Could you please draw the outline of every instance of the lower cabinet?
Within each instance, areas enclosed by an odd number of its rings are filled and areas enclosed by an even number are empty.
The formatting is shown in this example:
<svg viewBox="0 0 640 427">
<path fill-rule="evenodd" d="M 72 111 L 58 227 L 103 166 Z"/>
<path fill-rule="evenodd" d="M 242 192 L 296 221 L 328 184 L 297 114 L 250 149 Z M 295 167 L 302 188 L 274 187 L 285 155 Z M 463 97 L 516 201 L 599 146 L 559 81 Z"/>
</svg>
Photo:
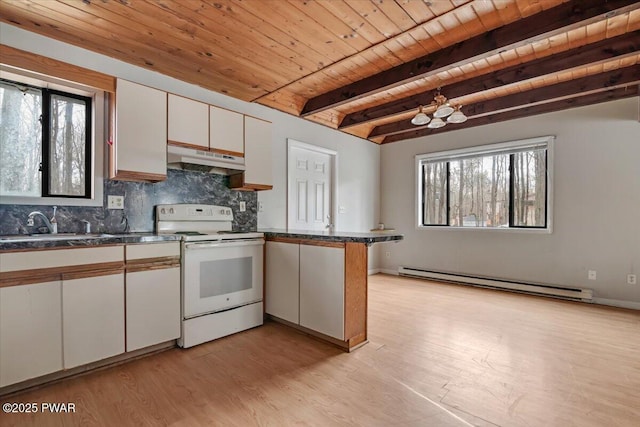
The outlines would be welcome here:
<svg viewBox="0 0 640 427">
<path fill-rule="evenodd" d="M 64 368 L 68 369 L 124 353 L 125 310 L 124 273 L 101 276 L 88 277 L 68 280 L 63 280 L 62 291 L 63 334 Z"/>
<path fill-rule="evenodd" d="M 181 333 L 181 303 L 180 242 L 133 244 L 126 245 L 125 257 L 126 267 L 126 351 L 129 352 L 179 338 Z"/>
<path fill-rule="evenodd" d="M 300 273 L 300 245 L 296 244 L 267 241 L 265 245 L 265 312 L 292 323 L 299 324 L 300 320 L 299 315 Z"/>
<path fill-rule="evenodd" d="M 300 245 L 300 325 L 340 340 L 344 340 L 344 249 L 340 248 L 305 245 Z"/>
<path fill-rule="evenodd" d="M 63 369 L 62 350 L 62 322 L 61 281 L 56 281 L 0 288 L 0 387 L 48 374 Z"/>
<path fill-rule="evenodd" d="M 344 302 L 345 254 L 344 248 L 268 241 L 266 245 L 266 287 L 265 310 L 269 314 L 342 341 L 345 340 L 345 306 Z"/>
<path fill-rule="evenodd" d="M 180 267 L 132 272 L 126 272 L 126 350 L 131 351 L 172 340 L 180 337 Z"/>
<path fill-rule="evenodd" d="M 68 369 L 75 368 L 135 350 L 174 340 L 180 336 L 180 242 L 175 242 L 129 245 L 124 245 L 98 247 L 0 253 L 0 388 Z"/>
</svg>

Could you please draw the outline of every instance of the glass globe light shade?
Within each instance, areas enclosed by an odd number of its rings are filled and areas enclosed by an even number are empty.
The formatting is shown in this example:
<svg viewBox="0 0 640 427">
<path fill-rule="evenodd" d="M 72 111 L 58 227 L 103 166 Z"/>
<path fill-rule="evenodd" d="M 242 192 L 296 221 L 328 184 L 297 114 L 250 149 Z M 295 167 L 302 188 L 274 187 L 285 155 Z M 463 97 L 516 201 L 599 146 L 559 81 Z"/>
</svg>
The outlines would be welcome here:
<svg viewBox="0 0 640 427">
<path fill-rule="evenodd" d="M 447 103 L 440 105 L 434 113 L 434 117 L 439 118 L 447 117 L 448 116 L 454 112 L 454 108 L 452 107 Z"/>
<path fill-rule="evenodd" d="M 452 113 L 447 119 L 447 122 L 452 123 L 462 123 L 466 121 L 467 121 L 467 117 L 463 112 L 458 109 Z"/>
<path fill-rule="evenodd" d="M 441 118 L 437 117 L 436 117 L 428 124 L 428 128 L 435 129 L 440 128 L 446 125 L 446 121 L 445 123 Z"/>
<path fill-rule="evenodd" d="M 424 125 L 430 122 L 430 118 L 424 113 L 421 111 L 414 116 L 411 121 L 412 124 L 417 126 Z"/>
</svg>

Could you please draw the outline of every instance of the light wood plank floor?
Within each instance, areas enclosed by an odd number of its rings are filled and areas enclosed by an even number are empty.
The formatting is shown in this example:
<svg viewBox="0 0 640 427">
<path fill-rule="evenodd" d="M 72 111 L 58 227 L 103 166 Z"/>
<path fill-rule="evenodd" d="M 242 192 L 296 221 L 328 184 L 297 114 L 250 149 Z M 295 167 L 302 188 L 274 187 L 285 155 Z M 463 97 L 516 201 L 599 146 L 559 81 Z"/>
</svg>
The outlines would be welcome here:
<svg viewBox="0 0 640 427">
<path fill-rule="evenodd" d="M 250 426 L 254 425 L 361 426 L 640 426 L 640 312 L 382 275 L 370 277 L 369 325 L 370 343 L 350 354 L 274 323 L 186 350 L 174 349 L 146 358 L 14 396 L 1 402 L 74 402 L 76 414 L 0 414 L 1 426 Z"/>
</svg>

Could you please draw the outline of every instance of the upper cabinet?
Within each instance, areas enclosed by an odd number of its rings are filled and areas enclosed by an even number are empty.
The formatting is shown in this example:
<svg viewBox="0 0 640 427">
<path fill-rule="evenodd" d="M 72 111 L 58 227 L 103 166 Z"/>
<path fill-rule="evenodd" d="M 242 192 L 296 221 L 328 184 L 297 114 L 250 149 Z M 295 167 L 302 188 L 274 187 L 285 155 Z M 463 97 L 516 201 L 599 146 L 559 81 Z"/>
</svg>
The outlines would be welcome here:
<svg viewBox="0 0 640 427">
<path fill-rule="evenodd" d="M 272 143 L 271 139 L 272 123 L 249 116 L 244 116 L 245 171 L 244 173 L 230 176 L 230 187 L 245 190 L 269 190 L 273 188 L 272 167 Z"/>
<path fill-rule="evenodd" d="M 110 170 L 110 177 L 114 179 L 148 181 L 161 181 L 166 179 L 167 169 L 167 155 L 166 151 L 167 131 L 167 93 L 159 90 L 120 79 L 117 82 L 115 109 L 115 142 L 113 140 Z"/>
<path fill-rule="evenodd" d="M 168 143 L 192 148 L 208 150 L 209 146 L 209 105 L 204 103 L 172 94 L 168 94 L 168 120 L 167 135 Z"/>
<path fill-rule="evenodd" d="M 245 164 L 246 168 L 245 177 L 245 185 L 252 186 L 257 189 L 266 189 L 266 187 L 272 188 L 272 158 L 271 133 L 272 123 L 258 119 L 249 116 L 245 116 Z"/>
<path fill-rule="evenodd" d="M 244 157 L 246 172 L 230 175 L 230 186 L 235 189 L 246 190 L 267 190 L 272 189 L 272 171 L 271 122 L 265 121 L 236 112 L 175 95 L 169 93 L 168 100 L 168 144 L 216 152 L 225 155 Z"/>
<path fill-rule="evenodd" d="M 218 152 L 224 154 L 241 157 L 244 155 L 244 118 L 243 114 L 217 107 L 173 94 L 168 94 L 168 144 L 173 145 Z"/>
<path fill-rule="evenodd" d="M 245 152 L 245 146 L 243 122 L 243 114 L 213 106 L 209 106 L 209 143 L 210 149 L 225 154 L 236 156 L 242 156 Z"/>
</svg>

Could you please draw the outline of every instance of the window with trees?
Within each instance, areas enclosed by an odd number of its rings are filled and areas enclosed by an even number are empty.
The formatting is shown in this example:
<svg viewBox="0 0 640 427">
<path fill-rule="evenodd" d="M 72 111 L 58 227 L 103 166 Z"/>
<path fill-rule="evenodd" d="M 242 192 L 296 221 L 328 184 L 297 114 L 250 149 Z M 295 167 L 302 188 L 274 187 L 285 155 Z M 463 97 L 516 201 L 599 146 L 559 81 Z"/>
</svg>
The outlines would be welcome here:
<svg viewBox="0 0 640 427">
<path fill-rule="evenodd" d="M 91 97 L 25 84 L 20 82 L 1 79 L 0 84 L 0 196 L 38 197 L 91 198 L 92 183 L 91 122 L 92 114 Z"/>
<path fill-rule="evenodd" d="M 418 183 L 418 226 L 426 226 L 549 229 L 550 156 L 553 137 L 543 137 L 466 149 L 435 153 L 416 156 Z"/>
</svg>

